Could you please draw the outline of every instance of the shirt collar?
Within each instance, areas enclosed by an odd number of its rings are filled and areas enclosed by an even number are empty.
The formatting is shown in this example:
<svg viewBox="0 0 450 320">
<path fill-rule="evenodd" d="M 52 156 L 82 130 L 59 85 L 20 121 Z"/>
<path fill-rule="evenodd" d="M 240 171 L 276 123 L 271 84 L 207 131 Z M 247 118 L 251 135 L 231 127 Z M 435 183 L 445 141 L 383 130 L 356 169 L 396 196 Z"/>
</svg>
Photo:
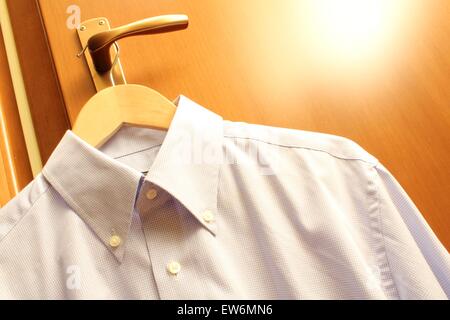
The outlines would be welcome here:
<svg viewBox="0 0 450 320">
<path fill-rule="evenodd" d="M 84 220 L 120 262 L 123 258 L 129 231 L 136 198 L 142 176 L 140 172 L 117 161 L 93 147 L 68 130 L 44 166 L 42 173 L 53 187 L 73 210 Z M 219 165 L 222 161 L 223 122 L 220 116 L 206 109 L 181 94 L 175 101 L 177 109 L 163 143 L 145 179 L 161 187 L 181 202 L 198 221 L 214 235 L 217 231 L 216 223 L 205 223 L 201 215 L 208 210 L 217 213 L 217 196 Z M 115 247 L 110 245 L 111 236 L 120 236 L 121 244 Z"/>
</svg>

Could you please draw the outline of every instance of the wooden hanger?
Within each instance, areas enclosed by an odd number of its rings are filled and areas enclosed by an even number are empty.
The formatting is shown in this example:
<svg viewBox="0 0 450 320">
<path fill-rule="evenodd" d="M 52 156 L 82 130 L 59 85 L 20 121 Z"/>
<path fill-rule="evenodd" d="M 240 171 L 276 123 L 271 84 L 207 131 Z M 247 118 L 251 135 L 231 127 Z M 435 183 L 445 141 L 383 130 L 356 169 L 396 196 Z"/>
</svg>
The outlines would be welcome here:
<svg viewBox="0 0 450 320">
<path fill-rule="evenodd" d="M 73 126 L 72 131 L 79 137 L 93 146 L 98 148 L 119 130 L 123 125 L 127 125 L 164 130 L 168 130 L 176 110 L 175 104 L 156 91 L 145 86 L 133 84 L 127 84 L 110 87 L 102 90 L 92 97 L 84 106 L 80 112 Z"/>
<path fill-rule="evenodd" d="M 145 86 L 133 84 L 121 84 L 105 88 L 93 96 L 82 108 L 72 128 L 73 132 L 82 139 L 97 148 L 103 144 L 123 126 L 126 125 L 164 130 L 168 130 L 176 110 L 176 105 L 158 92 Z M 109 54 L 111 45 L 121 38 L 133 35 L 158 33 L 185 29 L 188 25 L 188 17 L 184 15 L 168 15 L 149 18 L 94 35 L 88 40 L 88 47 L 97 73 L 111 72 L 118 60 L 118 52 L 112 64 Z"/>
</svg>

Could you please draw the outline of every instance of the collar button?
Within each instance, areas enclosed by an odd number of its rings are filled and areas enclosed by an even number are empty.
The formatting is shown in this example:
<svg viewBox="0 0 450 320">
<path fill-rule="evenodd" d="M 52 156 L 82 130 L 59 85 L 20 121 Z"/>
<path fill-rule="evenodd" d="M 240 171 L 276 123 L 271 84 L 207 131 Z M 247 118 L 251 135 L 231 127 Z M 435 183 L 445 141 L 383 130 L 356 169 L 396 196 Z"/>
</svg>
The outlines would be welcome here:
<svg viewBox="0 0 450 320">
<path fill-rule="evenodd" d="M 146 198 L 150 200 L 154 200 L 157 196 L 158 195 L 158 191 L 156 189 L 152 188 L 148 190 L 145 195 L 146 195 Z"/>
<path fill-rule="evenodd" d="M 109 242 L 109 243 L 111 247 L 115 248 L 119 246 L 120 246 L 121 242 L 121 238 L 119 236 L 115 235 L 114 235 L 110 237 Z"/>
<path fill-rule="evenodd" d="M 214 222 L 215 217 L 212 211 L 210 210 L 205 210 L 202 214 L 202 216 L 203 220 L 207 223 L 211 223 Z"/>
</svg>

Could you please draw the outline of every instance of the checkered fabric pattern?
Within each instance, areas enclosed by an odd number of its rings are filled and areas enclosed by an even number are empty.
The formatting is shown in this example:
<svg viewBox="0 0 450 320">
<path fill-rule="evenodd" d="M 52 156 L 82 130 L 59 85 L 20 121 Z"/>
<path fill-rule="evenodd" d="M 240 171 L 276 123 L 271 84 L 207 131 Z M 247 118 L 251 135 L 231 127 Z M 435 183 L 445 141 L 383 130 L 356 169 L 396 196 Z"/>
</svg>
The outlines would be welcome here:
<svg viewBox="0 0 450 320">
<path fill-rule="evenodd" d="M 16 197 L 0 210 L 0 298 L 7 299 L 340 299 L 448 299 L 450 295 L 450 258 L 406 193 L 385 167 L 355 143 L 345 138 L 326 134 L 225 121 L 219 116 L 185 97 L 179 96 L 175 117 L 167 132 L 125 126 L 99 149 L 93 148 L 70 131 L 66 133 L 40 174 Z"/>
</svg>

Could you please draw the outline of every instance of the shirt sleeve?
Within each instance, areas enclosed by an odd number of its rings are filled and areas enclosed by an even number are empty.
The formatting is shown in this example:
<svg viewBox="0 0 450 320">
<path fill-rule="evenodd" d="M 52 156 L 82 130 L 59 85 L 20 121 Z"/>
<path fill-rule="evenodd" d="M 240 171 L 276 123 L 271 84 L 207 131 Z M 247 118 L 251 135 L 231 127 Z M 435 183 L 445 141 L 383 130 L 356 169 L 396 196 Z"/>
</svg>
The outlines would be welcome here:
<svg viewBox="0 0 450 320">
<path fill-rule="evenodd" d="M 389 267 L 399 299 L 450 299 L 450 256 L 448 252 L 435 235 L 417 208 L 397 181 L 392 175 L 382 164 L 378 163 L 375 167 L 375 183 L 377 190 L 379 218 L 386 256 Z"/>
</svg>

